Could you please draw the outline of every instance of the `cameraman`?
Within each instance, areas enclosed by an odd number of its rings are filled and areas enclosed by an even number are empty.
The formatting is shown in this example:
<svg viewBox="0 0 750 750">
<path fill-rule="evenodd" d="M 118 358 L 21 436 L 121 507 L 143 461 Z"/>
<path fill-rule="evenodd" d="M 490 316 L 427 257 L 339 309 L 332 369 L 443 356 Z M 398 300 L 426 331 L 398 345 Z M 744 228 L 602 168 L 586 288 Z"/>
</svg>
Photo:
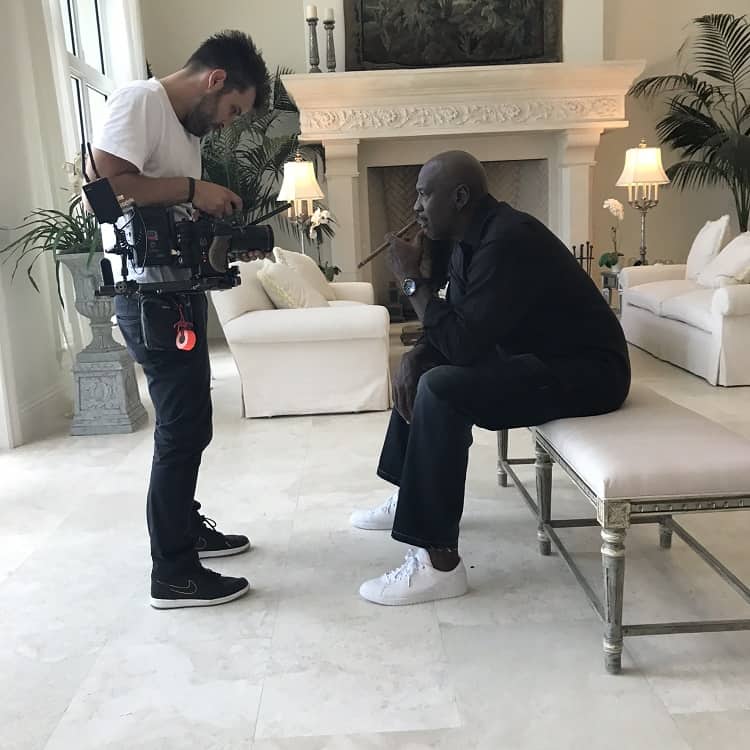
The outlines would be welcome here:
<svg viewBox="0 0 750 750">
<path fill-rule="evenodd" d="M 177 219 L 190 216 L 190 206 L 219 218 L 242 208 L 241 198 L 227 188 L 201 180 L 201 137 L 228 125 L 245 112 L 265 106 L 269 97 L 266 63 L 248 35 L 238 31 L 227 31 L 212 36 L 195 51 L 183 68 L 163 78 L 132 82 L 115 92 L 108 100 L 106 118 L 93 140 L 95 164 L 100 175 L 109 179 L 116 194 L 131 198 L 140 206 L 169 206 Z M 168 310 L 163 314 L 150 308 L 150 319 L 142 318 L 138 297 L 116 297 L 117 321 L 131 355 L 143 366 L 156 416 L 153 460 L 147 502 L 147 516 L 152 558 L 151 605 L 160 609 L 221 604 L 243 596 L 249 589 L 248 580 L 220 575 L 201 566 L 199 558 L 235 555 L 251 548 L 247 536 L 220 534 L 213 521 L 200 514 L 195 492 L 201 456 L 212 438 L 212 413 L 207 335 L 207 300 L 203 293 L 164 300 L 181 304 L 198 340 L 192 351 L 146 349 L 142 326 L 172 328 Z M 153 267 L 131 270 L 139 283 L 181 280 L 189 277 L 189 270 Z"/>
</svg>

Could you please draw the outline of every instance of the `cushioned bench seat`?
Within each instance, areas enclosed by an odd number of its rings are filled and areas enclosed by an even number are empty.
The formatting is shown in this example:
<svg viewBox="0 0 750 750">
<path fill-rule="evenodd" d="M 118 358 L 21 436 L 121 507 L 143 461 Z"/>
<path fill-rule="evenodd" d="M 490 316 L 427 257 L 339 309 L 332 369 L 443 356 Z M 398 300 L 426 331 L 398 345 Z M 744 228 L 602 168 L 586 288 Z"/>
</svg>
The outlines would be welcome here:
<svg viewBox="0 0 750 750">
<path fill-rule="evenodd" d="M 669 548 L 675 532 L 750 603 L 750 590 L 673 519 L 673 514 L 750 509 L 750 441 L 642 386 L 634 386 L 624 406 L 618 412 L 594 417 L 557 420 L 535 428 L 537 489 L 536 502 L 519 481 L 512 465 L 532 462 L 527 459 L 508 459 L 508 435 L 505 431 L 498 434 L 499 455 L 498 470 L 500 485 L 505 486 L 509 474 L 538 518 L 537 536 L 542 554 L 548 555 L 554 543 L 584 589 L 605 625 L 604 646 L 606 669 L 614 674 L 620 671 L 624 635 L 645 635 L 750 629 L 750 619 L 700 622 L 622 625 L 625 531 L 632 523 L 659 523 L 661 547 Z M 565 549 L 554 529 L 592 525 L 601 525 L 604 599 L 601 603 Z M 551 519 L 551 474 L 553 461 L 561 466 L 596 510 L 596 519 Z"/>
</svg>

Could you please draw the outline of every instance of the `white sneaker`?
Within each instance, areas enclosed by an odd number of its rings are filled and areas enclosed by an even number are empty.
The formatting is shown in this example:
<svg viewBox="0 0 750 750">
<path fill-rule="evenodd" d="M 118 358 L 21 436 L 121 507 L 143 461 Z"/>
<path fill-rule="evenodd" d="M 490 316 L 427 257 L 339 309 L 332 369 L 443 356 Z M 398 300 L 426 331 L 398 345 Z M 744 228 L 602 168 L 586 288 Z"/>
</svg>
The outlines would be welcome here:
<svg viewBox="0 0 750 750">
<path fill-rule="evenodd" d="M 350 522 L 352 526 L 366 530 L 391 530 L 393 526 L 393 522 L 398 500 L 398 490 L 395 491 L 383 504 L 373 509 L 365 510 L 355 510 L 350 517 Z"/>
<path fill-rule="evenodd" d="M 408 605 L 461 596 L 469 591 L 466 570 L 462 559 L 454 570 L 448 572 L 438 571 L 433 567 L 427 549 L 408 549 L 404 564 L 400 567 L 378 578 L 364 582 L 361 586 L 359 592 L 364 599 L 382 605 Z"/>
</svg>

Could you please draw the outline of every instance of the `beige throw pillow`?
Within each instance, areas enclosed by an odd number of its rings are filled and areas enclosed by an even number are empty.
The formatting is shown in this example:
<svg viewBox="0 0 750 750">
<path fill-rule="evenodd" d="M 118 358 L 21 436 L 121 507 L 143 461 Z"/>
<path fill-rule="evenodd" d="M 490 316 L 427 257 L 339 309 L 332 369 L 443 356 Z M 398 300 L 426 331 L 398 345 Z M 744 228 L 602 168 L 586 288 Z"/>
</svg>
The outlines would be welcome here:
<svg viewBox="0 0 750 750">
<path fill-rule="evenodd" d="M 261 260 L 256 260 L 251 262 L 239 264 L 241 280 L 241 285 L 230 290 L 212 292 L 211 296 L 221 323 L 225 324 L 247 312 L 259 310 L 269 310 L 274 309 L 274 304 L 265 291 L 258 277 L 258 273 L 265 261 Z"/>
<path fill-rule="evenodd" d="M 328 306 L 328 302 L 319 291 L 312 286 L 294 269 L 282 263 L 274 263 L 269 260 L 264 260 L 264 264 L 258 273 L 258 278 L 264 289 L 277 308 L 287 309 L 323 307 Z"/>
<path fill-rule="evenodd" d="M 697 283 L 702 286 L 716 288 L 750 282 L 750 232 L 745 232 L 733 239 L 705 268 L 697 277 Z"/>
<path fill-rule="evenodd" d="M 696 281 L 699 275 L 718 254 L 721 249 L 729 224 L 729 215 L 727 214 L 714 221 L 707 221 L 697 234 L 693 242 L 687 258 L 686 278 Z"/>
<path fill-rule="evenodd" d="M 326 300 L 331 301 L 336 299 L 335 295 L 325 276 L 321 271 L 316 262 L 311 258 L 301 253 L 289 251 L 279 247 L 275 247 L 273 251 L 274 256 L 277 262 L 288 266 L 298 272 L 307 283 L 318 291 Z"/>
</svg>

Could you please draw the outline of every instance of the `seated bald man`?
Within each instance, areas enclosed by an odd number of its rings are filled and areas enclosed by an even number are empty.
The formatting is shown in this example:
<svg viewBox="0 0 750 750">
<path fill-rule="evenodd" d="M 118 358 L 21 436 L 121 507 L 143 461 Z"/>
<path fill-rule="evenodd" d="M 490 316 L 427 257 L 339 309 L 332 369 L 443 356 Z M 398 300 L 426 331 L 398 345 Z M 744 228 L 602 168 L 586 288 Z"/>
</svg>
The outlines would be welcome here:
<svg viewBox="0 0 750 750">
<path fill-rule="evenodd" d="M 467 465 L 474 424 L 492 431 L 538 425 L 554 419 L 601 414 L 620 408 L 631 386 L 629 356 L 621 327 L 598 289 L 565 245 L 537 219 L 489 196 L 484 168 L 468 153 L 456 151 L 438 155 L 422 167 L 417 182 L 416 216 L 427 239 L 449 241 L 448 298 L 440 299 L 434 292 L 436 284 L 426 277 L 423 248 L 433 243 L 408 243 L 392 236 L 388 254 L 391 269 L 424 326 L 424 338 L 404 356 L 394 383 L 394 406 L 377 473 L 399 489 L 382 505 L 372 510 L 354 512 L 352 525 L 366 529 L 391 529 L 392 538 L 412 546 L 402 567 L 361 584 L 360 596 L 382 605 L 404 605 L 464 595 L 468 587 L 466 570 L 459 554 L 459 528 L 463 510 Z"/>
</svg>

